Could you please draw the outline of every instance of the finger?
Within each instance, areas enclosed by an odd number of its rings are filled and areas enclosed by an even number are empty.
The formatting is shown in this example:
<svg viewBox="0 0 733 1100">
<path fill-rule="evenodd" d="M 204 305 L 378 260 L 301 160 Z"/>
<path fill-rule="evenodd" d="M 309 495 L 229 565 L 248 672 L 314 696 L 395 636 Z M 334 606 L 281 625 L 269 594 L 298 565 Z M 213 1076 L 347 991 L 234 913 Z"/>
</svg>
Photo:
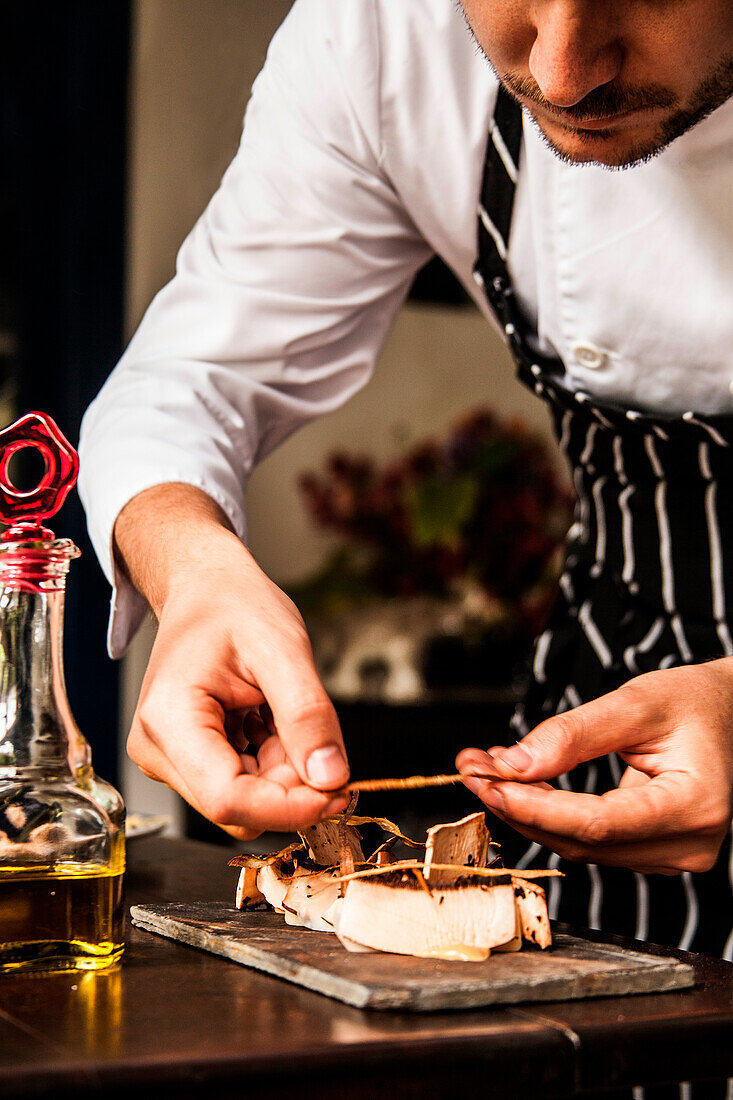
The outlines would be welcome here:
<svg viewBox="0 0 733 1100">
<path fill-rule="evenodd" d="M 537 829 L 593 846 L 604 845 L 650 838 L 670 837 L 697 831 L 707 825 L 699 800 L 691 797 L 688 779 L 681 773 L 666 773 L 641 787 L 614 789 L 600 796 L 557 789 L 541 784 L 473 779 L 464 782 L 487 806 L 503 814 L 511 823 Z"/>
<path fill-rule="evenodd" d="M 278 650 L 271 658 L 263 674 L 258 674 L 258 681 L 271 709 L 274 726 L 287 754 L 304 782 L 315 788 L 327 791 L 340 789 L 348 782 L 349 771 L 344 744 L 336 712 L 317 674 L 310 649 L 304 645 L 298 650 Z"/>
<path fill-rule="evenodd" d="M 332 798 L 301 784 L 297 775 L 289 765 L 283 767 L 292 786 L 287 784 L 284 776 L 274 773 L 265 777 L 249 773 L 246 767 L 251 758 L 241 759 L 234 753 L 237 764 L 227 768 L 227 777 L 222 787 L 217 787 L 217 768 L 210 769 L 205 789 L 190 779 L 183 768 L 171 765 L 167 758 L 158 761 L 156 770 L 163 780 L 175 789 L 204 816 L 226 830 L 245 829 L 251 838 L 266 830 L 290 832 L 314 824 L 323 818 L 342 811 L 349 800 L 344 796 Z M 243 765 L 241 771 L 236 771 L 237 765 Z"/>
<path fill-rule="evenodd" d="M 490 754 L 478 749 L 463 750 L 456 758 L 456 765 L 463 778 L 464 785 L 473 792 L 482 796 L 479 792 L 492 789 L 499 783 L 504 781 L 502 777 L 493 775 L 490 760 Z M 543 781 L 536 781 L 531 785 L 550 790 L 555 789 L 551 784 Z"/>
<path fill-rule="evenodd" d="M 152 743 L 149 743 L 147 756 L 148 768 L 144 768 L 137 760 L 139 768 L 150 778 L 164 783 L 179 794 L 205 818 L 206 814 L 204 806 L 200 804 L 195 793 L 176 769 L 170 767 L 167 757 Z M 255 827 L 232 826 L 213 821 L 224 832 L 236 839 L 242 841 L 252 840 L 260 836 L 267 826 L 263 824 Z M 257 774 L 258 770 L 256 759 L 248 755 L 240 756 L 243 769 L 247 774 Z M 333 811 L 329 808 L 324 816 L 328 816 Z"/>
<path fill-rule="evenodd" d="M 244 771 L 241 758 L 224 737 L 210 706 L 202 706 L 197 714 L 195 706 L 186 708 L 190 724 L 175 723 L 175 759 L 166 752 L 165 741 L 158 735 L 154 741 L 144 729 L 136 737 L 132 730 L 130 741 L 135 743 L 134 758 L 150 771 L 154 769 L 163 781 L 174 787 L 204 815 L 218 824 L 262 831 L 266 828 L 289 831 L 314 823 L 331 810 L 329 795 L 302 785 L 287 788 L 277 782 L 248 774 Z M 339 803 L 345 804 L 347 799 L 342 796 Z"/>
<path fill-rule="evenodd" d="M 503 814 L 493 810 L 494 815 L 507 824 L 515 828 L 527 839 L 544 847 L 571 862 L 580 862 L 625 868 L 647 874 L 675 875 L 685 871 L 702 872 L 709 870 L 714 864 L 720 845 L 709 837 L 696 835 L 669 840 L 653 841 L 595 847 L 581 844 L 549 832 L 528 828 L 513 822 Z"/>
<path fill-rule="evenodd" d="M 643 786 L 652 781 L 652 777 L 630 766 L 624 771 L 618 784 L 619 788 L 630 789 Z"/>
<path fill-rule="evenodd" d="M 204 816 L 203 809 L 198 803 L 194 792 L 190 790 L 184 779 L 177 772 L 174 779 L 167 757 L 151 742 L 147 742 L 144 749 L 140 746 L 131 749 L 132 733 L 128 743 L 128 753 L 140 769 L 148 778 L 164 784 L 176 792 L 191 806 Z M 229 827 L 213 822 L 224 831 L 241 840 L 251 840 L 260 835 L 263 829 L 247 829 L 240 827 Z M 248 758 L 244 757 L 241 761 L 246 770 Z M 256 770 L 256 762 L 251 758 L 252 767 Z"/>
<path fill-rule="evenodd" d="M 495 765 L 493 753 L 473 748 L 468 748 L 461 751 L 456 758 L 456 766 L 459 772 L 468 776 L 505 778 Z"/>
<path fill-rule="evenodd" d="M 630 691 L 628 686 L 545 721 L 515 745 L 509 747 L 497 746 L 485 754 L 485 765 L 497 776 L 525 781 L 554 778 L 570 770 L 580 763 L 648 741 L 651 725 L 648 719 L 650 701 L 645 704 L 643 693 L 636 688 Z"/>
<path fill-rule="evenodd" d="M 281 741 L 276 735 L 268 735 L 258 750 L 256 757 L 259 772 L 269 772 L 280 765 L 289 761 Z M 298 782 L 301 782 L 296 772 L 292 771 Z"/>
<path fill-rule="evenodd" d="M 161 751 L 151 744 L 146 754 L 147 768 L 143 767 L 139 760 L 134 760 L 142 772 L 150 779 L 163 783 L 177 793 L 200 814 L 205 817 L 204 807 L 199 805 L 194 792 L 190 791 L 185 781 L 178 774 L 174 781 L 164 778 L 168 771 L 167 760 Z M 218 822 L 211 822 L 223 831 L 238 840 L 253 840 L 264 832 L 264 828 L 244 828 L 238 825 L 222 825 Z"/>
<path fill-rule="evenodd" d="M 266 729 L 271 733 L 276 733 L 275 723 L 271 708 L 267 702 L 263 702 L 258 709 L 260 717 Z"/>
<path fill-rule="evenodd" d="M 248 712 L 244 720 L 244 732 L 251 747 L 257 752 L 271 735 L 261 718 L 258 712 L 253 710 Z"/>
<path fill-rule="evenodd" d="M 242 710 L 233 710 L 226 713 L 224 721 L 224 726 L 227 739 L 232 746 L 240 754 L 244 753 L 248 747 L 249 741 L 246 730 L 246 712 Z"/>
</svg>

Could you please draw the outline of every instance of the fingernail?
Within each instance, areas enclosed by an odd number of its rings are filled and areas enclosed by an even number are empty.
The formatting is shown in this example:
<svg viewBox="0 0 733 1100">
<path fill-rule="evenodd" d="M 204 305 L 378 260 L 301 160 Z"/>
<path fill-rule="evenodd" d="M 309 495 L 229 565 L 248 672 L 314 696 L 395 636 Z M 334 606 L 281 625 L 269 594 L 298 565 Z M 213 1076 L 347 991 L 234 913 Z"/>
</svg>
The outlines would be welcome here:
<svg viewBox="0 0 733 1100">
<path fill-rule="evenodd" d="M 494 755 L 494 764 L 514 772 L 522 772 L 527 770 L 533 762 L 531 754 L 521 744 L 517 744 Z"/>
<path fill-rule="evenodd" d="M 330 801 L 322 812 L 322 819 L 342 813 L 347 807 L 349 803 L 349 799 L 345 797 L 340 797 Z"/>
<path fill-rule="evenodd" d="M 471 773 L 476 776 L 484 778 L 493 778 L 498 775 L 495 762 L 495 755 L 489 752 L 482 753 L 482 759 L 480 762 L 472 762 L 467 765 L 471 769 Z"/>
<path fill-rule="evenodd" d="M 348 770 L 343 756 L 338 746 L 332 745 L 315 750 L 310 755 L 306 763 L 306 770 L 309 781 L 316 787 L 329 788 L 345 783 L 348 778 Z"/>
</svg>

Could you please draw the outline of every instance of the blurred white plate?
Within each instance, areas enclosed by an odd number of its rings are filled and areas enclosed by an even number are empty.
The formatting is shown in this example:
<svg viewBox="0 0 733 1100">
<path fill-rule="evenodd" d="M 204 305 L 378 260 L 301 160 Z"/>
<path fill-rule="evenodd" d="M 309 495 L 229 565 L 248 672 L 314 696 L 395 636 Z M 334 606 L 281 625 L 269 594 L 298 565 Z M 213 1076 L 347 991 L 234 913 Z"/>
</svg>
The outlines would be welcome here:
<svg viewBox="0 0 733 1100">
<path fill-rule="evenodd" d="M 129 813 L 126 820 L 125 833 L 127 840 L 137 839 L 156 835 L 164 831 L 172 823 L 169 815 L 158 815 L 138 813 Z"/>
</svg>

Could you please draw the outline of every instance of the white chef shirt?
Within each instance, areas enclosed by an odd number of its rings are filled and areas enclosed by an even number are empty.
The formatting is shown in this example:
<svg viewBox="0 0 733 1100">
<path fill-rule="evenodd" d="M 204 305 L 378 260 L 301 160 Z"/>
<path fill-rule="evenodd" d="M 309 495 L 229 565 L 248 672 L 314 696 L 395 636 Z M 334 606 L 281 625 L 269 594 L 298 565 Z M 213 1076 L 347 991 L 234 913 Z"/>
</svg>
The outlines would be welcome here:
<svg viewBox="0 0 733 1100">
<path fill-rule="evenodd" d="M 273 41 L 248 107 L 242 143 L 214 198 L 181 248 L 175 278 L 155 297 L 127 351 L 85 416 L 80 442 L 81 490 L 96 551 L 114 588 L 109 651 L 118 657 L 145 613 L 144 601 L 121 576 L 115 577 L 111 551 L 112 525 L 125 502 L 152 485 L 173 481 L 197 485 L 221 505 L 241 539 L 246 537 L 243 490 L 251 467 L 300 425 L 338 407 L 367 382 L 386 334 L 418 268 L 435 252 L 442 256 L 488 317 L 487 304 L 471 276 L 476 255 L 478 192 L 498 81 L 476 48 L 455 0 L 298 0 Z M 714 413 L 733 410 L 733 99 L 650 162 L 622 172 L 563 164 L 547 147 L 527 119 L 508 264 L 523 307 L 563 358 L 572 383 L 587 392 L 653 411 Z"/>
</svg>

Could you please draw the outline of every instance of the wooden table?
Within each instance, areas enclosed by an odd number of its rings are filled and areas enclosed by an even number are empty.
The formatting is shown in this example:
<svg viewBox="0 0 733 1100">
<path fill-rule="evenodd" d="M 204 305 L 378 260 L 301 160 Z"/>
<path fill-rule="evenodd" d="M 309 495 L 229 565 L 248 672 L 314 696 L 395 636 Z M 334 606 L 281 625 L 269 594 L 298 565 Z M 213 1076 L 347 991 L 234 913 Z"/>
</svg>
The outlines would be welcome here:
<svg viewBox="0 0 733 1100">
<path fill-rule="evenodd" d="M 733 1075 L 733 965 L 681 952 L 696 968 L 700 984 L 693 991 L 475 1012 L 417 1015 L 377 1013 L 354 1009 L 215 957 L 131 928 L 124 963 L 111 972 L 0 978 L 0 1096 L 106 1097 L 207 1098 L 307 1097 L 338 1098 L 483 1096 L 502 1097 L 569 1097 L 602 1092 L 636 1084 Z M 150 839 L 132 843 L 127 888 L 128 904 L 231 898 L 237 873 L 227 867 L 225 850 L 194 841 Z"/>
</svg>

